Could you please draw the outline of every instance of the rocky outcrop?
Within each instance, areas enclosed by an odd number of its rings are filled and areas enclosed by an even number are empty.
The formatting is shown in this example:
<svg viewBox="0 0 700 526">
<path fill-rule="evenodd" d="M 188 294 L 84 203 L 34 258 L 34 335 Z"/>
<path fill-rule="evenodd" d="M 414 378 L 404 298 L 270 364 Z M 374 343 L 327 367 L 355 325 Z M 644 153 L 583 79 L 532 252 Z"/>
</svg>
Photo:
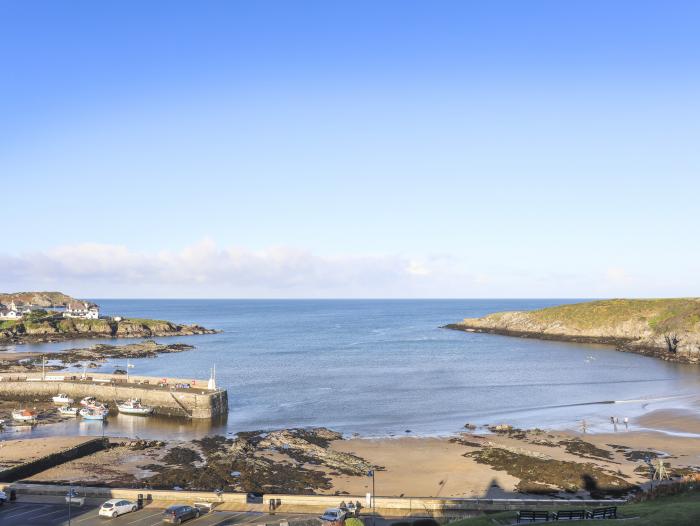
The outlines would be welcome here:
<svg viewBox="0 0 700 526">
<path fill-rule="evenodd" d="M 99 344 L 86 348 L 70 349 L 53 354 L 52 359 L 59 360 L 65 365 L 81 362 L 102 362 L 110 358 L 146 358 L 155 357 L 160 354 L 174 353 L 186 351 L 194 349 L 194 346 L 183 344 L 161 344 L 151 340 L 146 340 L 141 342 L 118 346 L 103 344 Z M 36 363 L 41 363 L 39 356 L 35 360 Z"/>
<path fill-rule="evenodd" d="M 59 315 L 49 315 L 41 320 L 8 322 L 0 326 L 0 343 L 45 342 L 83 338 L 161 337 L 217 333 L 217 331 L 196 325 L 183 325 L 161 320 L 133 319 L 128 318 L 117 321 L 111 318 L 93 320 L 74 318 L 64 318 Z"/>
<path fill-rule="evenodd" d="M 269 432 L 258 444 L 258 447 L 264 449 L 274 449 L 287 455 L 301 462 L 323 465 L 344 474 L 357 476 L 362 475 L 374 467 L 368 462 L 352 454 L 336 451 L 328 447 L 330 441 L 341 439 L 343 435 L 324 428 L 319 428 L 308 431 L 296 429 Z"/>
<path fill-rule="evenodd" d="M 635 300 L 614 299 L 565 305 L 532 311 L 520 311 L 496 313 L 480 318 L 468 318 L 459 323 L 449 324 L 446 328 L 471 332 L 482 332 L 529 338 L 614 345 L 618 350 L 648 355 L 665 360 L 686 363 L 700 363 L 700 298 L 681 298 L 679 299 Z"/>
</svg>

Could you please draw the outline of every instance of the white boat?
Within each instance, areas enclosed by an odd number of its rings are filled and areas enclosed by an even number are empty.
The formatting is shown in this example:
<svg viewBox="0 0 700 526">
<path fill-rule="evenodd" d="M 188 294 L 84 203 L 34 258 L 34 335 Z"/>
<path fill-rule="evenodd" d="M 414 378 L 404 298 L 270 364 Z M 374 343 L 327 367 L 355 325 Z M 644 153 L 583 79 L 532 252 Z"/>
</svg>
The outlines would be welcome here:
<svg viewBox="0 0 700 526">
<path fill-rule="evenodd" d="M 37 412 L 26 409 L 18 409 L 12 411 L 12 419 L 23 422 L 36 422 L 37 418 Z"/>
<path fill-rule="evenodd" d="M 73 417 L 77 416 L 79 410 L 77 407 L 63 406 L 58 409 L 60 416 L 69 417 Z"/>
<path fill-rule="evenodd" d="M 142 406 L 139 399 L 131 399 L 117 405 L 119 412 L 124 414 L 141 415 L 146 416 L 152 414 L 154 410 L 152 407 L 146 406 Z"/>
<path fill-rule="evenodd" d="M 106 411 L 89 409 L 88 408 L 84 408 L 79 411 L 81 417 L 86 420 L 105 420 L 108 414 Z"/>
<path fill-rule="evenodd" d="M 52 401 L 56 404 L 63 405 L 69 405 L 73 403 L 75 401 L 71 398 L 67 396 L 69 395 L 63 394 L 59 394 L 56 396 L 52 397 Z"/>
<path fill-rule="evenodd" d="M 80 401 L 80 405 L 86 407 L 95 405 L 97 402 L 95 398 L 90 396 L 84 398 Z"/>
</svg>

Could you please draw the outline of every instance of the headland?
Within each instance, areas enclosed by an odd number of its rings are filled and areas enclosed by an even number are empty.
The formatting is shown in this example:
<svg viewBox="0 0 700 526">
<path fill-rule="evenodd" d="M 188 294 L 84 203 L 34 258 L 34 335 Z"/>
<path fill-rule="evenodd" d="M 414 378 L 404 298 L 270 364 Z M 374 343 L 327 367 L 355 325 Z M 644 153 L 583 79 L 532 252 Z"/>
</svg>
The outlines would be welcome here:
<svg viewBox="0 0 700 526">
<path fill-rule="evenodd" d="M 181 324 L 163 320 L 101 315 L 98 305 L 89 301 L 76 299 L 60 292 L 20 292 L 20 293 L 0 293 L 0 344 L 12 344 L 50 342 L 75 339 L 94 338 L 120 338 L 178 336 L 216 333 L 216 330 L 205 328 L 195 324 Z"/>
<path fill-rule="evenodd" d="M 460 322 L 446 325 L 445 328 L 472 332 L 480 332 L 527 338 L 612 345 L 622 351 L 638 353 L 669 361 L 684 363 L 700 363 L 700 298 L 676 298 L 672 299 L 614 299 L 568 304 L 531 311 L 498 312 L 479 318 L 467 318 Z"/>
</svg>

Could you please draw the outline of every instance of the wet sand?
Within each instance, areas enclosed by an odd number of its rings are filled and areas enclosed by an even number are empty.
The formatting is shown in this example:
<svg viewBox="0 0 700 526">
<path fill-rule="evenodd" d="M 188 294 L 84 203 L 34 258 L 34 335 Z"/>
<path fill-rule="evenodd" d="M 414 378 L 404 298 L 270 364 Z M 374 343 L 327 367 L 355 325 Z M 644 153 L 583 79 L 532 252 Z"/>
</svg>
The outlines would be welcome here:
<svg viewBox="0 0 700 526">
<path fill-rule="evenodd" d="M 8 440 L 0 441 L 0 468 L 5 468 L 32 461 L 50 454 L 59 452 L 65 450 L 92 439 L 92 437 L 52 437 L 50 438 Z"/>
<path fill-rule="evenodd" d="M 665 409 L 650 412 L 636 419 L 636 424 L 641 427 L 652 429 L 665 430 L 669 432 L 700 434 L 700 419 L 697 412 L 687 409 Z"/>
</svg>

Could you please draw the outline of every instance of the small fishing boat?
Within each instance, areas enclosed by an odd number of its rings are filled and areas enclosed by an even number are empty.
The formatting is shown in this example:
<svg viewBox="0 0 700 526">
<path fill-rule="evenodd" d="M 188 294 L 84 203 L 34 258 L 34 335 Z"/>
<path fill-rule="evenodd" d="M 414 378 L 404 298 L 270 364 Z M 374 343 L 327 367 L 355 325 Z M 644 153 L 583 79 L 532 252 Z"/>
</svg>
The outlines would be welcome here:
<svg viewBox="0 0 700 526">
<path fill-rule="evenodd" d="M 63 405 L 69 405 L 73 403 L 75 401 L 71 398 L 67 396 L 69 395 L 63 394 L 59 394 L 56 396 L 52 397 L 52 401 L 56 404 Z"/>
<path fill-rule="evenodd" d="M 97 402 L 95 398 L 90 396 L 84 398 L 80 401 L 80 405 L 87 407 L 95 405 Z"/>
<path fill-rule="evenodd" d="M 12 419 L 22 422 L 36 422 L 37 418 L 37 412 L 26 409 L 18 409 L 12 411 Z"/>
<path fill-rule="evenodd" d="M 139 399 L 131 399 L 117 405 L 119 412 L 125 414 L 139 415 L 146 416 L 152 414 L 154 410 L 152 407 L 142 405 Z"/>
<path fill-rule="evenodd" d="M 63 406 L 59 407 L 58 411 L 60 416 L 69 417 L 74 417 L 78 415 L 78 413 L 79 409 L 77 407 Z"/>
<path fill-rule="evenodd" d="M 108 414 L 106 411 L 96 410 L 84 408 L 79 411 L 81 417 L 86 420 L 105 420 Z"/>
</svg>

